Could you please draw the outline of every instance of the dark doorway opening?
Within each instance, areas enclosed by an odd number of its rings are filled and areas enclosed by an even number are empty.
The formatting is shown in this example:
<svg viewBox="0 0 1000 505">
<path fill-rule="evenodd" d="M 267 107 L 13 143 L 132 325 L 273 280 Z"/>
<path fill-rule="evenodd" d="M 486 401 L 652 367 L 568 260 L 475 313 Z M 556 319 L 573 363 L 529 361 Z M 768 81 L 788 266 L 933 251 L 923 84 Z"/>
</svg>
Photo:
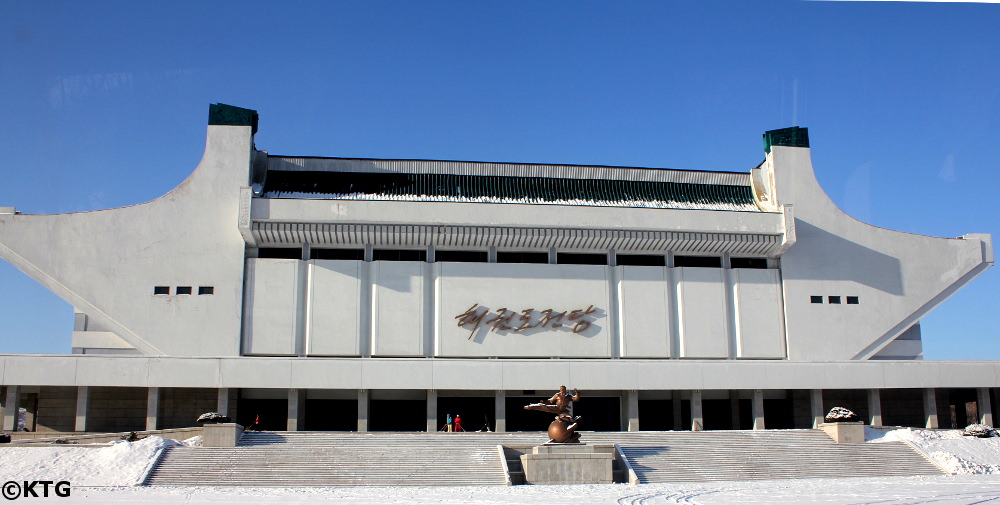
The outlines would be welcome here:
<svg viewBox="0 0 1000 505">
<path fill-rule="evenodd" d="M 437 397 L 437 430 L 441 431 L 445 428 L 447 414 L 451 414 L 453 418 L 457 415 L 461 415 L 461 424 L 463 431 L 471 432 L 478 431 L 495 431 L 495 398 L 491 397 Z"/>
<path fill-rule="evenodd" d="M 926 419 L 923 408 L 923 389 L 883 389 L 880 393 L 881 405 L 883 417 L 883 424 L 887 426 L 902 426 L 918 428 L 923 428 L 926 423 Z"/>
<path fill-rule="evenodd" d="M 506 425 L 506 431 L 546 431 L 549 425 L 553 419 L 554 415 L 541 412 L 524 410 L 523 407 L 526 405 L 539 402 L 549 397 L 542 398 L 540 397 L 505 397 L 505 403 Z"/>
<path fill-rule="evenodd" d="M 750 400 L 738 400 L 738 418 L 734 424 L 732 403 L 730 399 L 711 399 L 709 400 L 703 400 L 703 425 L 705 430 L 721 430 L 744 429 L 752 428 L 752 419 L 751 404 Z"/>
<path fill-rule="evenodd" d="M 305 399 L 304 406 L 303 431 L 357 431 L 357 425 L 358 403 L 356 399 Z"/>
<path fill-rule="evenodd" d="M 237 405 L 237 418 L 236 422 L 245 427 L 252 429 L 271 431 L 287 431 L 287 399 L 261 399 L 239 398 Z"/>
<path fill-rule="evenodd" d="M 673 415 L 672 400 L 639 400 L 638 404 L 639 416 L 639 427 L 641 431 L 666 431 L 674 429 L 673 424 Z"/>
<path fill-rule="evenodd" d="M 616 397 L 583 397 L 580 402 L 573 403 L 573 416 L 581 416 L 579 431 L 621 431 L 621 421 L 620 398 Z"/>
<path fill-rule="evenodd" d="M 977 391 L 974 389 L 947 389 L 945 394 L 947 399 L 948 411 L 944 412 L 938 412 L 939 422 L 942 428 L 950 427 L 956 429 L 962 429 L 971 424 L 979 422 L 979 415 Z M 943 391 L 939 390 L 937 395 L 941 395 Z"/>
<path fill-rule="evenodd" d="M 369 431 L 426 431 L 426 400 L 381 400 L 371 399 L 369 403 Z"/>
<path fill-rule="evenodd" d="M 764 416 L 765 428 L 770 429 L 791 429 L 795 428 L 795 424 L 793 406 L 793 401 L 786 399 L 764 399 Z"/>
</svg>

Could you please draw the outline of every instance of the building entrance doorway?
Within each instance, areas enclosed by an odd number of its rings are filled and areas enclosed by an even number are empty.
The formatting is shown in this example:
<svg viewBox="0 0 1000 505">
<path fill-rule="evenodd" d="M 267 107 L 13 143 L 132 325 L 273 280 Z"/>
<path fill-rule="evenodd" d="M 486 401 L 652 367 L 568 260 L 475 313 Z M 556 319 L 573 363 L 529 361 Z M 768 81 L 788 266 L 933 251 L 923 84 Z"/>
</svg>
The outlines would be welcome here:
<svg viewBox="0 0 1000 505">
<path fill-rule="evenodd" d="M 479 431 L 495 431 L 495 397 L 449 397 L 439 396 L 437 400 L 437 428 L 439 432 L 444 429 L 447 414 L 451 414 L 453 418 L 457 415 L 461 416 L 463 430 L 468 432 Z"/>
<path fill-rule="evenodd" d="M 271 431 L 287 431 L 287 399 L 272 399 L 246 398 L 240 397 L 237 403 L 237 413 L 236 422 L 248 429 Z"/>
<path fill-rule="evenodd" d="M 368 427 L 369 431 L 426 431 L 426 399 L 417 400 L 409 399 L 370 399 L 369 404 L 369 410 Z"/>
<path fill-rule="evenodd" d="M 308 431 L 357 431 L 358 400 L 354 399 L 305 399 L 304 407 L 303 430 Z"/>
</svg>

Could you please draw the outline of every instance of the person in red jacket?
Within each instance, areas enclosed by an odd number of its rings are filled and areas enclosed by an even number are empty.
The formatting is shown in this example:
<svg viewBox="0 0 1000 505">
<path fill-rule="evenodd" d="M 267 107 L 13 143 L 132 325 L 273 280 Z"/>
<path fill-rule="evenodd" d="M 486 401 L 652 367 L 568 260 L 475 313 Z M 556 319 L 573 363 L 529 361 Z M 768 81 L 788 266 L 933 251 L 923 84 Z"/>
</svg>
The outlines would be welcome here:
<svg viewBox="0 0 1000 505">
<path fill-rule="evenodd" d="M 461 423 L 461 419 L 460 415 L 456 415 L 454 419 L 454 430 L 455 432 L 464 431 L 462 428 Z"/>
</svg>

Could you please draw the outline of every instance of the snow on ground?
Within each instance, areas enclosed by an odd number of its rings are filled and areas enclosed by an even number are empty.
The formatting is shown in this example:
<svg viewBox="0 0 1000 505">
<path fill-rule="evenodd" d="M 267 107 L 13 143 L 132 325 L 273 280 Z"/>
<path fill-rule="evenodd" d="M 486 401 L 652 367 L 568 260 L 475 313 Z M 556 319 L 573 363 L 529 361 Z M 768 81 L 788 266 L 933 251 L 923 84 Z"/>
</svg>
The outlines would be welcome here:
<svg viewBox="0 0 1000 505">
<path fill-rule="evenodd" d="M 215 488 L 207 487 L 149 488 L 145 487 L 73 489 L 70 498 L 57 499 L 59 504 L 90 503 L 158 505 L 181 503 L 192 505 L 262 504 L 267 505 L 328 504 L 377 505 L 654 505 L 679 503 L 708 505 L 805 504 L 830 505 L 907 505 L 911 504 L 964 505 L 1000 502 L 1000 477 L 991 475 L 927 477 L 778 480 L 766 481 L 628 485 L 528 486 L 395 487 L 289 488 Z"/>
<path fill-rule="evenodd" d="M 961 430 L 928 430 L 904 428 L 886 432 L 866 427 L 866 441 L 873 443 L 896 441 L 907 441 L 922 451 L 944 469 L 955 474 L 1000 474 L 1000 437 L 980 438 L 963 436 Z"/>
<path fill-rule="evenodd" d="M 86 446 L 63 445 L 59 446 L 11 446 L 0 448 L 0 483 L 12 480 L 68 481 L 75 486 L 130 486 L 140 483 L 149 467 L 164 447 L 179 445 L 196 445 L 198 441 L 194 439 L 182 442 L 151 436 L 136 442 L 118 441 L 111 444 L 97 444 Z"/>
<path fill-rule="evenodd" d="M 865 429 L 870 443 L 906 440 L 946 464 L 951 464 L 960 475 L 893 478 L 818 479 L 630 485 L 537 486 L 371 487 L 309 488 L 136 487 L 159 451 L 170 445 L 198 445 L 196 438 L 181 442 L 152 437 L 133 443 L 121 442 L 95 447 L 70 446 L 0 447 L 0 482 L 32 480 L 71 481 L 71 495 L 65 498 L 50 497 L 61 504 L 92 503 L 156 505 L 173 503 L 224 505 L 229 504 L 292 504 L 319 503 L 365 505 L 464 505 L 468 504 L 501 505 L 543 504 L 550 505 L 650 505 L 680 503 L 711 505 L 750 504 L 797 504 L 844 505 L 963 504 L 1000 503 L 1000 438 L 976 439 L 961 436 L 959 430 L 896 430 L 887 432 Z"/>
</svg>

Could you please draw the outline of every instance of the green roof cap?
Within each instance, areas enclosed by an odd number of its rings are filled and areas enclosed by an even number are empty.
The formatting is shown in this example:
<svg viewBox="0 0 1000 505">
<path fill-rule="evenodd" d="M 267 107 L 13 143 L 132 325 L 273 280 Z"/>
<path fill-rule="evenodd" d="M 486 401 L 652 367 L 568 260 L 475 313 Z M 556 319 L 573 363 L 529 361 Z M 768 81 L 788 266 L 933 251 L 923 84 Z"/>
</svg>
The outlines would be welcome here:
<svg viewBox="0 0 1000 505">
<path fill-rule="evenodd" d="M 257 132 L 258 122 L 258 115 L 257 111 L 233 106 L 225 104 L 218 103 L 210 105 L 209 118 L 209 125 L 242 126 L 251 126 L 254 134 Z"/>
<path fill-rule="evenodd" d="M 795 127 L 786 128 L 768 131 L 763 134 L 763 139 L 765 152 L 770 153 L 772 146 L 803 147 L 809 148 L 809 144 L 807 128 Z"/>
</svg>

